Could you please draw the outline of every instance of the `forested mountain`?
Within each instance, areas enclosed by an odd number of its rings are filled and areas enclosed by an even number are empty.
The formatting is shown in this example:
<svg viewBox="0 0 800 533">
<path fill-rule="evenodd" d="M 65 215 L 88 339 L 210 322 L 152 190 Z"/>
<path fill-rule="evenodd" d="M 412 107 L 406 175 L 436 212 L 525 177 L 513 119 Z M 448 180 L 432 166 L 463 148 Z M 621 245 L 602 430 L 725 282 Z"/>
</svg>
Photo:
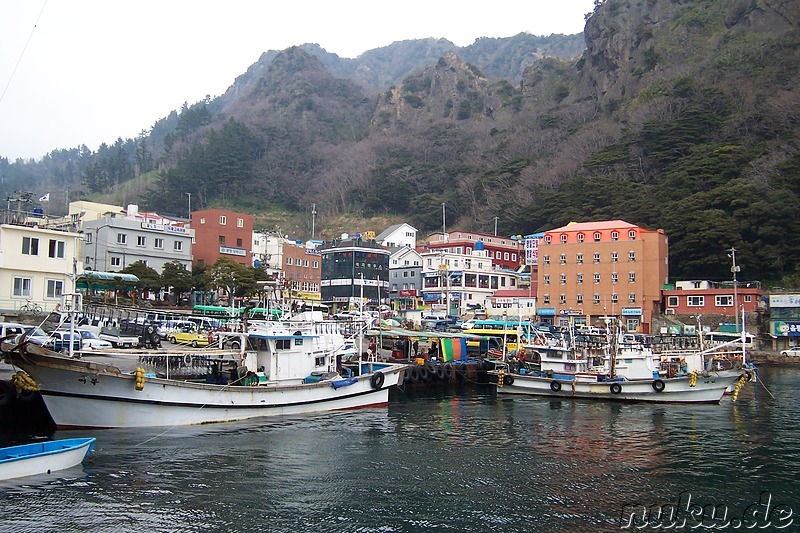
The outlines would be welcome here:
<svg viewBox="0 0 800 533">
<path fill-rule="evenodd" d="M 107 147 L 103 165 L 81 165 L 81 154 L 70 160 L 90 191 L 101 190 L 153 166 L 155 179 L 138 201 L 148 209 L 180 213 L 187 191 L 200 207 L 219 205 L 256 212 L 278 206 L 304 210 L 313 201 L 321 213 L 397 214 L 425 231 L 441 227 L 441 202 L 447 204 L 448 226 L 489 231 L 498 216 L 501 233 L 527 233 L 578 221 L 618 218 L 650 228 L 663 228 L 670 237 L 670 272 L 675 277 L 730 279 L 728 248 L 735 246 L 745 279 L 797 281 L 800 252 L 800 153 L 798 149 L 800 37 L 797 26 L 800 0 L 607 0 L 598 4 L 585 26 L 583 52 L 575 55 L 571 37 L 484 39 L 461 49 L 444 40 L 404 41 L 348 61 L 311 45 L 265 54 L 220 97 L 184 107 L 135 140 Z M 17 165 L 0 161 L 0 173 Z"/>
</svg>

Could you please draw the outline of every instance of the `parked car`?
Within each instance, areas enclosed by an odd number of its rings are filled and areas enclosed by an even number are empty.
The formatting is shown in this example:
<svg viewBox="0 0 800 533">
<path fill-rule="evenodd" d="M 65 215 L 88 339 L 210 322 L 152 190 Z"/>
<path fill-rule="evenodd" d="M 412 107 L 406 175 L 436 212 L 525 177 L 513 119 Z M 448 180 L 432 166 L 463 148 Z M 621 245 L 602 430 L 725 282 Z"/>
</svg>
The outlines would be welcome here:
<svg viewBox="0 0 800 533">
<path fill-rule="evenodd" d="M 70 348 L 70 340 L 74 352 L 82 350 L 82 339 L 79 332 L 73 332 L 57 330 L 50 333 L 48 340 L 44 345 L 58 352 L 68 352 Z"/>
<path fill-rule="evenodd" d="M 792 347 L 781 351 L 780 354 L 784 356 L 789 356 L 800 357 L 800 347 Z"/>
<path fill-rule="evenodd" d="M 36 326 L 25 327 L 26 340 L 35 344 L 42 345 L 46 344 L 49 339 L 49 335 L 40 328 Z"/>
<path fill-rule="evenodd" d="M 94 331 L 87 329 L 79 328 L 75 331 L 82 337 L 82 346 L 84 350 L 110 350 L 112 346 L 111 342 L 100 338 Z"/>
<path fill-rule="evenodd" d="M 170 333 L 168 340 L 174 344 L 190 345 L 193 347 L 208 346 L 210 342 L 208 333 L 200 331 L 196 329 L 185 328 L 180 331 Z"/>
</svg>

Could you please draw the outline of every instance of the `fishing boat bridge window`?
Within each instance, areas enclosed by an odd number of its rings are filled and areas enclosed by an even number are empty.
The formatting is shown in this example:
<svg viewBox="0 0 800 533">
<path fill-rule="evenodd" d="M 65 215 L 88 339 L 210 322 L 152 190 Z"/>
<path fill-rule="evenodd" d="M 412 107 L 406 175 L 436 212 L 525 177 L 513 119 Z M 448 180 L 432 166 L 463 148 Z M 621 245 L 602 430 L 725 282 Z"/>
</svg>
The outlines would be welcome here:
<svg viewBox="0 0 800 533">
<path fill-rule="evenodd" d="M 282 350 L 286 350 L 291 349 L 291 340 L 289 339 L 280 339 L 276 340 L 276 349 Z"/>
<path fill-rule="evenodd" d="M 299 330 L 294 333 L 295 338 L 294 341 L 294 345 L 297 346 L 301 346 L 303 345 L 303 341 L 302 334 Z"/>
<path fill-rule="evenodd" d="M 315 366 L 318 367 L 325 366 L 326 364 L 325 356 L 323 355 L 317 355 L 319 356 L 315 356 Z"/>
</svg>

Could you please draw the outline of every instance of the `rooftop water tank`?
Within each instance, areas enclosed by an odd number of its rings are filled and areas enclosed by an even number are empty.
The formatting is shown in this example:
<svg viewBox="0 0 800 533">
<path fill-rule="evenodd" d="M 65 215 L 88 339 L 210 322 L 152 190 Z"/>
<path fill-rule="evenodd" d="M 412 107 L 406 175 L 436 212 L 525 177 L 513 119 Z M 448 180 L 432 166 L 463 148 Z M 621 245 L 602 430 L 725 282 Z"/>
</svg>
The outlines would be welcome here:
<svg viewBox="0 0 800 533">
<path fill-rule="evenodd" d="M 484 249 L 484 245 L 483 241 L 476 241 L 475 244 L 474 250 L 477 251 L 483 251 Z"/>
</svg>

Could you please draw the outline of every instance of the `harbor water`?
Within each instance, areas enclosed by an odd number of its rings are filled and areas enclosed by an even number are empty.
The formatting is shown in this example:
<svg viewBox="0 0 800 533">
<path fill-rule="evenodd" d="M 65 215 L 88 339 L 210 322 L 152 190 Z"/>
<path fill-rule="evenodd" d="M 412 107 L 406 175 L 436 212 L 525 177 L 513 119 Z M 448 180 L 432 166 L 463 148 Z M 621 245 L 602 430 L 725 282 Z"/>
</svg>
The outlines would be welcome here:
<svg viewBox="0 0 800 533">
<path fill-rule="evenodd" d="M 5 427 L 0 434 L 0 446 L 46 438 L 97 437 L 95 449 L 78 468 L 0 483 L 0 523 L 3 531 L 412 531 L 436 528 L 445 531 L 610 531 L 657 526 L 658 512 L 673 509 L 672 517 L 687 528 L 727 523 L 728 527 L 796 531 L 800 526 L 800 486 L 796 481 L 800 467 L 800 369 L 763 369 L 763 385 L 748 384 L 734 404 L 728 396 L 718 405 L 652 405 L 497 396 L 489 385 L 418 389 L 394 394 L 387 408 L 194 427 L 19 433 Z"/>
</svg>

